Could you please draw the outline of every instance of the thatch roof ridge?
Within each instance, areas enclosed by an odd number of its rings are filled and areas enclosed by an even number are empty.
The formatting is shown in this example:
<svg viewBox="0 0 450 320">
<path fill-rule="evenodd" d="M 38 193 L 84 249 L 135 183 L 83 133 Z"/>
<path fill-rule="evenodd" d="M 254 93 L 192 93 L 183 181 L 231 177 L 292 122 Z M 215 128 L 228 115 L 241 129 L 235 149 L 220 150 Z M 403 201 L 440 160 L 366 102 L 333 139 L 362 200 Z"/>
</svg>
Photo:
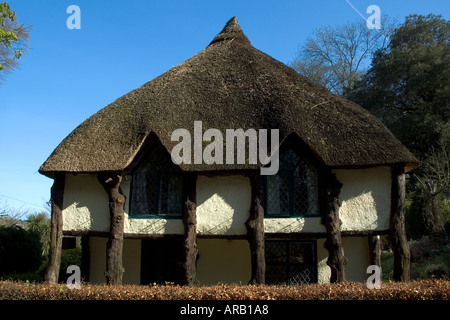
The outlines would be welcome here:
<svg viewBox="0 0 450 320">
<path fill-rule="evenodd" d="M 242 42 L 250 44 L 250 42 L 244 33 L 238 22 L 236 17 L 232 17 L 226 24 L 220 33 L 211 41 L 210 45 L 214 44 L 221 41 L 228 40 L 242 41 Z"/>
<path fill-rule="evenodd" d="M 55 150 L 41 167 L 40 172 L 49 176 L 55 171 L 77 172 L 122 171 L 132 163 L 148 136 L 153 133 L 169 152 L 178 143 L 171 141 L 171 134 L 175 129 L 184 128 L 192 132 L 194 120 L 203 121 L 203 129 L 216 128 L 225 133 L 225 129 L 280 129 L 280 141 L 295 133 L 322 163 L 331 167 L 362 167 L 382 165 L 405 165 L 411 167 L 417 166 L 417 160 L 392 134 L 386 127 L 365 109 L 341 97 L 336 96 L 300 75 L 291 68 L 251 46 L 235 18 L 232 18 L 209 46 L 192 57 L 106 106 L 77 127 Z M 181 169 L 199 171 L 241 169 L 256 166 L 234 165 L 181 165 Z"/>
</svg>

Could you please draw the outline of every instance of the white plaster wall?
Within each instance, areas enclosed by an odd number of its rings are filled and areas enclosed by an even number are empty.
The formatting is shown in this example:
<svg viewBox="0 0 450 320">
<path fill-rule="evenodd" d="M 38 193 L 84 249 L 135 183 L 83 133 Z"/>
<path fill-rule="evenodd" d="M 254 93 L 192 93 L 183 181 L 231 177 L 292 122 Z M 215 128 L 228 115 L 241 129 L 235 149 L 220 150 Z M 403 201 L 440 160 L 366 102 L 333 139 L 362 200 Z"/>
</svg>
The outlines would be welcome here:
<svg viewBox="0 0 450 320">
<path fill-rule="evenodd" d="M 247 240 L 204 239 L 197 239 L 199 258 L 197 262 L 197 280 L 200 285 L 214 285 L 220 283 L 228 284 L 232 283 L 243 284 L 247 284 L 251 277 L 251 258 L 249 245 Z"/>
<path fill-rule="evenodd" d="M 63 202 L 63 230 L 78 231 L 109 231 L 109 217 L 108 196 L 97 179 L 96 175 L 84 174 L 66 174 Z"/>
<path fill-rule="evenodd" d="M 326 264 L 328 257 L 328 252 L 324 247 L 324 245 L 325 239 L 318 239 L 316 244 L 317 256 L 317 261 L 318 275 L 317 280 L 318 278 L 318 283 L 329 283 L 330 281 L 331 271 L 330 267 Z"/>
<path fill-rule="evenodd" d="M 107 282 L 104 276 L 104 273 L 106 269 L 106 247 L 107 239 L 99 237 L 89 237 L 90 255 L 90 263 L 89 278 L 89 282 L 95 284 L 102 284 Z"/>
<path fill-rule="evenodd" d="M 124 239 L 123 250 L 123 266 L 124 270 L 123 277 L 123 284 L 140 284 L 141 259 L 141 239 Z"/>
<path fill-rule="evenodd" d="M 172 219 L 152 218 L 148 219 L 138 218 L 130 218 L 128 214 L 125 212 L 124 231 L 125 233 L 148 234 L 184 234 L 184 227 L 182 219 Z"/>
<path fill-rule="evenodd" d="M 182 219 L 175 219 L 153 218 L 132 218 L 128 215 L 129 209 L 130 190 L 131 182 L 123 178 L 121 185 L 121 189 L 127 200 L 125 205 L 124 226 L 124 233 L 145 234 L 184 234 L 184 227 Z"/>
<path fill-rule="evenodd" d="M 345 169 L 333 170 L 337 178 L 343 185 L 339 196 L 342 201 L 340 209 L 340 218 L 342 222 L 341 230 L 345 231 L 380 230 L 389 230 L 391 179 L 391 169 L 388 167 L 377 167 L 377 168 L 350 170 Z"/>
<path fill-rule="evenodd" d="M 141 240 L 135 239 L 124 239 L 123 250 L 123 260 L 122 260 L 124 271 L 122 280 L 124 284 L 140 284 L 141 242 Z M 97 237 L 90 237 L 90 267 L 89 282 L 95 284 L 102 284 L 107 283 L 104 274 L 106 267 L 106 248 L 107 238 Z"/>
<path fill-rule="evenodd" d="M 347 259 L 346 269 L 346 279 L 349 281 L 363 282 L 366 281 L 369 274 L 366 274 L 367 267 L 370 265 L 369 249 L 367 237 L 342 237 L 342 244 L 344 251 L 344 255 Z"/>
<path fill-rule="evenodd" d="M 365 282 L 370 274 L 366 274 L 366 270 L 370 263 L 368 243 L 367 237 L 342 237 L 342 244 L 344 252 L 344 255 L 347 259 L 347 263 L 345 269 L 346 278 L 348 281 Z M 317 239 L 317 252 L 318 274 L 318 283 L 329 283 L 331 273 L 331 269 L 327 264 L 328 252 L 324 247 L 325 239 Z"/>
<path fill-rule="evenodd" d="M 249 212 L 251 199 L 251 191 L 249 179 L 242 176 L 222 176 L 216 177 L 198 176 L 197 181 L 197 230 L 199 234 L 212 235 L 222 234 L 223 235 L 239 235 L 246 234 L 246 230 L 245 223 L 249 216 Z"/>
<path fill-rule="evenodd" d="M 313 232 L 315 233 L 326 232 L 325 226 L 321 224 L 321 217 L 314 217 L 304 218 L 297 217 L 293 218 L 264 218 L 264 229 L 266 233 L 281 233 L 304 232 Z"/>
<path fill-rule="evenodd" d="M 90 174 L 67 174 L 66 177 L 63 208 L 63 230 L 78 231 L 109 231 L 109 215 L 108 196 L 97 179 L 96 175 Z M 157 218 L 150 219 L 134 218 L 130 218 L 128 214 L 129 210 L 129 201 L 126 201 L 125 207 L 124 224 L 124 233 L 152 234 L 184 234 L 184 228 L 182 219 L 165 219 Z M 126 198 L 129 199 L 130 191 L 130 182 L 124 179 L 121 184 L 122 191 Z"/>
<path fill-rule="evenodd" d="M 340 169 L 332 170 L 343 184 L 340 195 L 342 202 L 340 213 L 343 231 L 389 230 L 391 174 L 390 167 L 378 167 L 367 169 Z M 197 229 L 199 234 L 212 235 L 239 235 L 246 234 L 245 222 L 248 218 L 251 198 L 251 192 L 249 179 L 238 175 L 213 177 L 197 176 Z M 108 197 L 97 179 L 96 175 L 82 174 L 74 175 L 66 174 L 63 214 L 63 230 L 82 231 L 109 231 L 109 216 Z M 129 217 L 129 201 L 126 200 L 124 228 L 124 233 L 151 234 L 184 234 L 184 228 L 182 219 L 138 219 Z M 264 218 L 264 228 L 266 233 L 278 233 L 309 232 L 316 233 L 325 232 L 325 228 L 320 222 L 320 217 L 310 218 Z M 129 200 L 130 182 L 124 179 L 121 185 L 124 194 Z"/>
<path fill-rule="evenodd" d="M 367 169 L 339 169 L 333 170 L 337 178 L 343 185 L 339 196 L 342 201 L 340 209 L 340 218 L 342 222 L 341 231 L 389 230 L 390 201 L 391 179 L 391 169 L 387 166 Z M 309 218 L 268 218 L 264 219 L 264 228 L 266 233 L 319 232 L 326 232 L 325 227 L 321 224 L 320 217 L 313 217 Z"/>
</svg>

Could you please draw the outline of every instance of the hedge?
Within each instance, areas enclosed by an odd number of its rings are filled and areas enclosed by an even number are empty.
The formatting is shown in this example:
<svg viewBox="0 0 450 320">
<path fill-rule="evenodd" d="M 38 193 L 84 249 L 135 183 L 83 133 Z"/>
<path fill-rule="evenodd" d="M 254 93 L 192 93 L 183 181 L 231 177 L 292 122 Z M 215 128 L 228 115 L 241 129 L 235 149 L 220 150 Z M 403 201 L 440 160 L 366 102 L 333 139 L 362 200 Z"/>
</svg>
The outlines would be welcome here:
<svg viewBox="0 0 450 320">
<path fill-rule="evenodd" d="M 81 283 L 81 289 L 68 289 L 65 284 L 34 283 L 15 281 L 0 281 L 0 299 L 11 300 L 450 300 L 450 280 L 443 280 L 432 279 L 419 281 L 382 283 L 380 289 L 368 289 L 365 283 L 348 282 L 336 284 L 316 284 L 297 286 L 240 285 L 231 285 L 199 286 L 189 287 L 170 284 L 141 286 L 135 285 L 118 285 L 112 286 Z"/>
</svg>

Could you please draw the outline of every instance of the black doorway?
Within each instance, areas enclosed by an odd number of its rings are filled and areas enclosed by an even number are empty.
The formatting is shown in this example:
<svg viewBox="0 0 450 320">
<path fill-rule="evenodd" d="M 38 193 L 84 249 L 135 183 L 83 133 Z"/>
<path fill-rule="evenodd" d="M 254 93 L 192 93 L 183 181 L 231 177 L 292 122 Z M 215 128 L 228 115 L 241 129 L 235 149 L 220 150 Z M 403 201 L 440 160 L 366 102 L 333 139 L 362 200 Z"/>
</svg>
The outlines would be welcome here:
<svg viewBox="0 0 450 320">
<path fill-rule="evenodd" d="M 183 244 L 183 240 L 172 239 L 170 240 L 146 240 L 142 240 L 141 249 L 141 284 L 145 285 L 154 283 L 163 284 L 166 282 L 172 282 L 176 284 L 181 284 L 183 280 L 183 265 L 184 261 Z"/>
</svg>

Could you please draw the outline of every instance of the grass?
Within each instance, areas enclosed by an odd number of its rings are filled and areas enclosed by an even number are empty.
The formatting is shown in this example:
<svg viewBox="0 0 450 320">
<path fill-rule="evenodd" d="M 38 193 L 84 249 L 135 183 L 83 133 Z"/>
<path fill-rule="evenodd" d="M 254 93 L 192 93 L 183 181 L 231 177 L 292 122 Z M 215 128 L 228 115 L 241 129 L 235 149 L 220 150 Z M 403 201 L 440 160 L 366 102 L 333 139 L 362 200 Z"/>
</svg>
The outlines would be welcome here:
<svg viewBox="0 0 450 320">
<path fill-rule="evenodd" d="M 382 276 L 382 280 L 383 282 L 387 282 L 393 279 L 393 271 L 394 257 L 392 252 L 391 251 L 383 250 L 381 253 L 381 258 Z"/>
<path fill-rule="evenodd" d="M 441 266 L 441 268 L 447 269 L 446 277 L 450 277 L 450 272 L 449 268 L 450 264 L 450 244 L 440 248 L 437 253 L 430 256 L 411 263 L 411 280 L 428 279 L 432 277 L 426 273 L 435 266 Z M 382 278 L 383 282 L 388 282 L 393 280 L 393 267 L 394 259 L 392 251 L 383 250 L 381 254 L 382 274 Z"/>
</svg>

